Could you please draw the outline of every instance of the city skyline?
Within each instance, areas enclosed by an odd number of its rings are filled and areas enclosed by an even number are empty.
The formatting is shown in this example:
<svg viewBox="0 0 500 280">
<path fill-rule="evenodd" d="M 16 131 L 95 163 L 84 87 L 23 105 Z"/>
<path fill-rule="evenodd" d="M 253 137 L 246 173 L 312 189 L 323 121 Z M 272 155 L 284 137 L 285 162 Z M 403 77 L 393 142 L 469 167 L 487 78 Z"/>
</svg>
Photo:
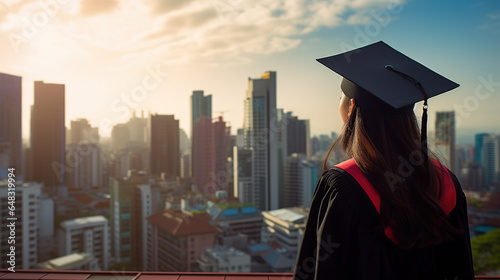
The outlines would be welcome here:
<svg viewBox="0 0 500 280">
<path fill-rule="evenodd" d="M 230 121 L 233 135 L 243 122 L 243 103 L 246 79 L 267 71 L 277 71 L 277 106 L 311 121 L 311 135 L 328 134 L 332 131 L 340 131 L 341 123 L 337 109 L 340 78 L 321 67 L 314 59 L 382 40 L 460 84 L 458 89 L 429 101 L 431 117 L 438 111 L 457 110 L 458 132 L 472 130 L 471 134 L 482 131 L 499 133 L 500 128 L 491 116 L 496 115 L 495 104 L 500 103 L 499 89 L 500 72 L 497 67 L 500 58 L 497 54 L 500 11 L 500 3 L 492 1 L 468 1 L 464 3 L 420 1 L 388 1 L 372 0 L 347 2 L 335 5 L 328 2 L 301 3 L 290 1 L 273 3 L 217 0 L 200 3 L 194 1 L 172 2 L 151 1 L 143 3 L 111 1 L 95 3 L 91 1 L 15 1 L 0 5 L 0 57 L 4 63 L 0 72 L 22 77 L 23 103 L 23 139 L 29 139 L 29 108 L 33 103 L 33 88 L 35 80 L 66 85 L 66 125 L 78 118 L 87 118 L 93 127 L 99 127 L 103 120 L 113 124 L 126 122 L 134 109 L 175 115 L 184 131 L 189 132 L 189 97 L 194 90 L 202 90 L 213 96 L 214 117 L 224 110 L 224 119 Z M 121 95 L 131 96 L 133 90 L 138 98 L 129 107 Z M 110 137 L 111 130 L 101 129 L 103 137 Z M 416 106 L 415 114 L 420 115 L 420 106 Z"/>
</svg>

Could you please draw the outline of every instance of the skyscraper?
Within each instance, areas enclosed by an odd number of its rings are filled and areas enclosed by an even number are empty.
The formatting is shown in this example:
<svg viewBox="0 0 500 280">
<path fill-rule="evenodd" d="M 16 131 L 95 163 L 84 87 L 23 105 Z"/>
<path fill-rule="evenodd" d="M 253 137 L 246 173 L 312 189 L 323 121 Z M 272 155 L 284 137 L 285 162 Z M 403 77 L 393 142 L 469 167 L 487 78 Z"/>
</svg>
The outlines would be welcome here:
<svg viewBox="0 0 500 280">
<path fill-rule="evenodd" d="M 192 141 L 192 148 L 193 158 L 197 158 L 192 164 L 192 172 L 195 183 L 199 191 L 210 197 L 215 197 L 215 187 L 211 179 L 210 174 L 213 173 L 215 164 L 215 148 L 212 121 L 210 117 L 204 116 L 200 116 L 193 127 Z"/>
<path fill-rule="evenodd" d="M 192 130 L 195 124 L 199 117 L 203 116 L 212 117 L 212 96 L 210 95 L 204 96 L 204 90 L 196 90 L 192 92 L 191 101 L 191 136 L 192 134 Z"/>
<path fill-rule="evenodd" d="M 482 162 L 482 155 L 483 139 L 484 137 L 490 135 L 486 133 L 475 134 L 475 149 L 474 162 L 481 164 Z"/>
<path fill-rule="evenodd" d="M 84 144 L 89 143 L 96 144 L 99 140 L 98 132 L 98 128 L 92 128 L 89 123 L 87 119 L 78 119 L 70 122 L 70 128 L 71 126 L 70 133 L 70 139 L 66 139 L 67 144 Z"/>
<path fill-rule="evenodd" d="M 22 91 L 21 86 L 22 78 L 17 76 L 0 73 L 0 158 L 3 153 L 5 158 L 4 166 L 2 166 L 0 159 L 0 179 L 6 178 L 6 168 L 12 167 L 16 168 L 15 174 L 18 176 L 22 175 L 22 137 L 21 120 L 22 110 L 21 106 L 22 96 Z"/>
<path fill-rule="evenodd" d="M 211 118 L 204 116 L 200 116 L 194 126 L 193 133 L 193 152 L 196 156 L 196 162 L 193 163 L 193 174 L 194 180 L 199 190 L 209 197 L 215 197 L 216 190 L 223 190 L 228 191 L 228 184 L 231 179 L 227 171 L 227 161 L 229 146 L 229 128 L 220 116 L 216 122 L 212 122 Z"/>
<path fill-rule="evenodd" d="M 437 112 L 436 116 L 435 135 L 435 146 L 437 150 L 438 155 L 446 167 L 456 174 L 458 174 L 455 159 L 456 148 L 455 145 L 455 111 L 450 111 L 448 112 Z"/>
<path fill-rule="evenodd" d="M 214 151 L 215 149 L 214 158 L 215 156 L 214 177 L 217 190 L 229 191 L 229 183 L 232 179 L 228 172 L 228 160 L 229 150 L 230 132 L 230 128 L 224 120 L 222 116 L 219 116 L 215 122 L 213 122 L 212 126 L 214 138 Z"/>
<path fill-rule="evenodd" d="M 164 174 L 165 178 L 174 178 L 180 176 L 180 158 L 179 135 L 179 120 L 176 120 L 173 115 L 160 115 L 156 114 L 151 116 L 151 135 L 150 158 L 150 174 L 154 176 L 159 176 Z"/>
<path fill-rule="evenodd" d="M 286 155 L 290 156 L 295 153 L 304 155 L 310 157 L 311 150 L 310 146 L 309 125 L 309 120 L 302 120 L 295 116 L 292 116 L 287 119 L 286 123 L 287 145 L 287 150 Z"/>
<path fill-rule="evenodd" d="M 489 135 L 483 137 L 482 151 L 482 156 L 481 154 L 482 161 L 481 163 L 483 171 L 483 178 L 484 186 L 487 190 L 495 183 L 500 183 L 500 136 L 496 135 Z"/>
<path fill-rule="evenodd" d="M 248 87 L 244 104 L 244 147 L 254 151 L 254 159 L 252 162 L 252 200 L 261 210 L 270 210 L 278 208 L 279 197 L 278 166 L 277 120 L 276 97 L 276 72 L 270 71 L 262 74 L 260 79 L 248 79 Z"/>
<path fill-rule="evenodd" d="M 195 125 L 202 116 L 204 116 L 211 120 L 212 116 L 212 96 L 210 95 L 204 96 L 204 90 L 196 90 L 192 92 L 191 101 L 191 129 L 190 133 L 191 139 L 191 150 L 192 148 L 191 157 L 191 170 L 190 172 L 192 177 L 195 177 L 195 169 L 194 165 L 196 156 L 194 150 L 195 149 L 194 144 Z"/>
<path fill-rule="evenodd" d="M 49 189 L 65 185 L 65 175 L 66 169 L 65 158 L 65 86 L 62 84 L 47 84 L 42 81 L 35 81 L 34 86 L 34 104 L 32 108 L 31 131 L 32 173 L 33 181 L 44 183 L 44 186 Z"/>
</svg>

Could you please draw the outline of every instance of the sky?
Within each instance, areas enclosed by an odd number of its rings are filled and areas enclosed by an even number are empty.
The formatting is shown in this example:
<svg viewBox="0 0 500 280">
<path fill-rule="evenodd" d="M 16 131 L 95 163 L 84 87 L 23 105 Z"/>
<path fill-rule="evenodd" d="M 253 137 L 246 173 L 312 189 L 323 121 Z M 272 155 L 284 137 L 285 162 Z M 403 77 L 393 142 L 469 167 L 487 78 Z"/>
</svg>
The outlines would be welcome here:
<svg viewBox="0 0 500 280">
<path fill-rule="evenodd" d="M 382 40 L 401 52 L 461 85 L 457 89 L 429 100 L 429 130 L 433 130 L 436 111 L 456 110 L 458 136 L 482 132 L 500 133 L 500 1 L 362 0 L 156 0 L 41 0 L 37 1 L 3 0 L 0 4 L 0 72 L 20 76 L 23 80 L 23 138 L 29 138 L 30 107 L 33 103 L 33 82 L 41 80 L 47 83 L 66 84 L 66 125 L 78 118 L 85 118 L 105 136 L 110 136 L 112 124 L 126 122 L 135 110 L 139 116 L 141 111 L 162 114 L 174 114 L 183 129 L 189 134 L 190 116 L 189 99 L 193 90 L 202 90 L 212 95 L 213 117 L 223 114 L 234 132 L 243 126 L 243 105 L 249 77 L 257 78 L 266 71 L 277 71 L 277 105 L 302 119 L 310 119 L 312 135 L 340 132 L 342 125 L 338 111 L 341 77 L 317 62 L 318 58 L 336 54 Z M 420 116 L 421 105 L 417 104 L 415 111 Z"/>
</svg>

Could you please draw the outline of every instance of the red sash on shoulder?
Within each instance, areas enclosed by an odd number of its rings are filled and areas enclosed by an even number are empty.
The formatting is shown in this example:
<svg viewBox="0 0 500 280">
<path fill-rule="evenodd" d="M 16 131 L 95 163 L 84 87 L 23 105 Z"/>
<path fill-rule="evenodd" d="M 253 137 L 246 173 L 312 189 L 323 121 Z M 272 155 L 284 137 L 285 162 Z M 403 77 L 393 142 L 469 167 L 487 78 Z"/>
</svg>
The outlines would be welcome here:
<svg viewBox="0 0 500 280">
<path fill-rule="evenodd" d="M 438 184 L 438 186 L 444 188 L 440 200 L 440 204 L 446 214 L 449 214 L 455 206 L 456 202 L 456 191 L 451 176 L 446 168 L 437 161 L 431 158 L 431 160 L 440 172 L 440 178 L 441 180 Z M 372 185 L 364 175 L 356 164 L 354 159 L 350 159 L 341 163 L 340 163 L 335 166 L 346 171 L 358 182 L 370 199 L 379 214 L 380 214 L 380 204 L 381 200 L 379 195 Z M 384 230 L 386 235 L 393 243 L 398 244 L 391 228 L 387 226 Z"/>
</svg>

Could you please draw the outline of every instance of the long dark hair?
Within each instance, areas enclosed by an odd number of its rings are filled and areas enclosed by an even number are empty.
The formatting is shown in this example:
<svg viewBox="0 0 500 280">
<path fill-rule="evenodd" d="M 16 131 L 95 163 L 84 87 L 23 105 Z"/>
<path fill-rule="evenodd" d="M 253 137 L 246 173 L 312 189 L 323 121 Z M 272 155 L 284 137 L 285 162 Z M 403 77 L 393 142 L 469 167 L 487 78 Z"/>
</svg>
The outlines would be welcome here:
<svg viewBox="0 0 500 280">
<path fill-rule="evenodd" d="M 323 163 L 323 170 L 328 169 L 327 163 L 331 151 L 340 145 L 344 152 L 355 160 L 358 166 L 373 186 L 380 196 L 381 202 L 380 214 L 383 226 L 390 226 L 401 248 L 425 247 L 430 244 L 437 244 L 447 240 L 451 240 L 458 231 L 451 226 L 446 220 L 446 214 L 439 203 L 442 188 L 438 186 L 440 177 L 439 172 L 431 161 L 425 161 L 421 152 L 420 135 L 416 118 L 414 112 L 392 115 L 361 108 L 355 105 L 345 124 L 339 137 L 330 148 Z"/>
</svg>

